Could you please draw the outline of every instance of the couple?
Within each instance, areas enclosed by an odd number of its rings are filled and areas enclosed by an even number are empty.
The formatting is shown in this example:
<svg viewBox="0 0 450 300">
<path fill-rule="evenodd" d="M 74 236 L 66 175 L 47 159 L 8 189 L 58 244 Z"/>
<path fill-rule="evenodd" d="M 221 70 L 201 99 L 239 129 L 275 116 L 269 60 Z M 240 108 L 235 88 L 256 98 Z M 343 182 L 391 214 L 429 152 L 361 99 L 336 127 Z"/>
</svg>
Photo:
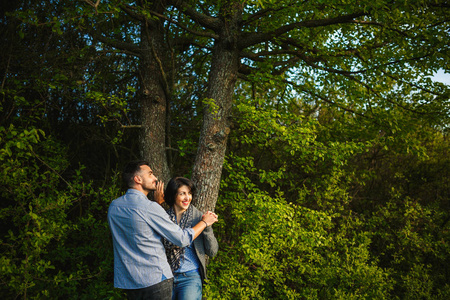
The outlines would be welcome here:
<svg viewBox="0 0 450 300">
<path fill-rule="evenodd" d="M 210 226 L 217 221 L 217 215 L 209 211 L 203 214 L 190 204 L 195 189 L 193 183 L 189 179 L 178 177 L 171 179 L 165 191 L 163 182 L 159 182 L 146 161 L 138 161 L 127 164 L 122 176 L 128 188 L 126 194 L 114 200 L 111 204 L 108 211 L 108 221 L 112 235 L 114 251 L 114 286 L 125 290 L 128 299 L 201 299 L 202 293 L 202 284 L 206 276 L 205 255 L 215 256 L 218 250 L 218 244 Z M 155 202 L 148 200 L 147 196 L 150 191 L 154 191 Z M 161 205 L 165 201 L 171 208 L 166 212 Z"/>
</svg>

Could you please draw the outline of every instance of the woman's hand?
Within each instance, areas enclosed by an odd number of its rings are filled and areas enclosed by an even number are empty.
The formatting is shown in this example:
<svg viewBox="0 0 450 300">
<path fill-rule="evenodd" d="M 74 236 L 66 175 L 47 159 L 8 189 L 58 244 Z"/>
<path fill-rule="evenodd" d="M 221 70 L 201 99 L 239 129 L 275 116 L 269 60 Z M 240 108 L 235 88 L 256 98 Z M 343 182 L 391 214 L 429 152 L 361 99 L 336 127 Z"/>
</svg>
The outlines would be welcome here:
<svg viewBox="0 0 450 300">
<path fill-rule="evenodd" d="M 202 217 L 202 221 L 206 223 L 207 226 L 211 226 L 213 224 L 218 221 L 218 216 L 214 213 L 210 211 L 207 211 Z"/>
<path fill-rule="evenodd" d="M 198 237 L 205 229 L 213 224 L 218 221 L 218 216 L 214 213 L 210 211 L 208 211 L 203 215 L 201 220 L 193 227 L 194 231 L 194 239 Z"/>
</svg>

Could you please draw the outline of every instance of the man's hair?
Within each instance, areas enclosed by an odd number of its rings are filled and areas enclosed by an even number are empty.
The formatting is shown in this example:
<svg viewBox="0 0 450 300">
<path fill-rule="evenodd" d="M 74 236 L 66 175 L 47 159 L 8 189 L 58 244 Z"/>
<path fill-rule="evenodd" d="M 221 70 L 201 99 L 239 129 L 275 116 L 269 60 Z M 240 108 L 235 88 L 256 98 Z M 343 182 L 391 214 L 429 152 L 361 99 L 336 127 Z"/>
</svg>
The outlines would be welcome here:
<svg viewBox="0 0 450 300">
<path fill-rule="evenodd" d="M 141 169 L 139 168 L 143 165 L 145 165 L 149 166 L 149 162 L 142 160 L 137 160 L 139 161 L 134 161 L 130 162 L 125 166 L 122 174 L 122 178 L 125 184 L 128 188 L 130 188 L 134 186 L 134 176 L 135 176 L 139 173 Z"/>
<path fill-rule="evenodd" d="M 194 184 L 190 179 L 182 177 L 176 177 L 171 179 L 170 180 L 167 185 L 164 194 L 164 199 L 166 203 L 170 207 L 171 207 L 175 204 L 175 200 L 178 190 L 181 186 L 187 186 L 190 190 L 193 197 L 196 191 L 196 188 Z"/>
</svg>

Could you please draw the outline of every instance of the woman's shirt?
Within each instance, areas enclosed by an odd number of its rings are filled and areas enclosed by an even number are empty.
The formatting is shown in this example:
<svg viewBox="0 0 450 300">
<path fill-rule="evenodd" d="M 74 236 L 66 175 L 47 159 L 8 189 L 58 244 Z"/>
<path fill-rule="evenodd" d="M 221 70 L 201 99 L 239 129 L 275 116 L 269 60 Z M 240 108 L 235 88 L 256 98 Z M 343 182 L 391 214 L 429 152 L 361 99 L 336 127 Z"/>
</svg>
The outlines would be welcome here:
<svg viewBox="0 0 450 300">
<path fill-rule="evenodd" d="M 182 257 L 180 268 L 175 271 L 175 273 L 182 273 L 198 269 L 201 265 L 193 247 L 193 242 L 191 245 L 185 248 L 185 251 L 183 259 Z"/>
</svg>

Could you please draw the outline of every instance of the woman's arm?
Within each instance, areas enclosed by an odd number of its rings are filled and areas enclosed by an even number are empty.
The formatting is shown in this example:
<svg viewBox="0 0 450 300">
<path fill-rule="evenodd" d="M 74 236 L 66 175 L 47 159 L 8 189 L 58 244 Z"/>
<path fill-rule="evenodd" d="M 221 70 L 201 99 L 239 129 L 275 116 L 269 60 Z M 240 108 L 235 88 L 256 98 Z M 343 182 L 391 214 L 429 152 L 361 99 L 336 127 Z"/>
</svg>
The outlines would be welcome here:
<svg viewBox="0 0 450 300">
<path fill-rule="evenodd" d="M 209 256 L 209 257 L 213 257 L 216 256 L 219 248 L 217 240 L 215 236 L 214 235 L 213 230 L 211 226 L 208 226 L 203 232 L 203 237 L 205 252 L 205 254 Z"/>
<path fill-rule="evenodd" d="M 202 238 L 204 251 L 207 256 L 212 257 L 216 256 L 219 248 L 217 240 L 215 236 L 214 235 L 212 226 L 208 223 L 209 226 L 204 229 L 201 236 Z M 199 211 L 194 205 L 194 220 L 198 220 L 200 219 L 202 215 L 201 211 Z"/>
</svg>

